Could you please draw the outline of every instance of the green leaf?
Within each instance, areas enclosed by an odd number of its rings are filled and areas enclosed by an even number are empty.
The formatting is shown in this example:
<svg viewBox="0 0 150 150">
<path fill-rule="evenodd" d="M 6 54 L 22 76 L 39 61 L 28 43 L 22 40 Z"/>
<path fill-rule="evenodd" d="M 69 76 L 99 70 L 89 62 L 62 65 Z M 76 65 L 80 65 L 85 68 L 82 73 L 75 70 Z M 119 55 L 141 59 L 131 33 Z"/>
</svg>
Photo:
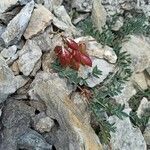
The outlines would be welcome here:
<svg viewBox="0 0 150 150">
<path fill-rule="evenodd" d="M 97 65 L 93 68 L 92 73 L 92 75 L 97 78 L 99 78 L 99 75 L 102 75 L 102 71 L 98 69 Z"/>
</svg>

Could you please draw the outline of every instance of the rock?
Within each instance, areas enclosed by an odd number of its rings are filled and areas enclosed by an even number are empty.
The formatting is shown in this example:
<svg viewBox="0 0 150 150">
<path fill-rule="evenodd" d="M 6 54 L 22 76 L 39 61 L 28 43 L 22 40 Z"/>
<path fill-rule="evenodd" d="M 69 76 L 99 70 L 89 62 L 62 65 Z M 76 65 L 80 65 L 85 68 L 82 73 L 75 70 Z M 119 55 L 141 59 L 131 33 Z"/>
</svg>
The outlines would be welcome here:
<svg viewBox="0 0 150 150">
<path fill-rule="evenodd" d="M 150 101 L 148 101 L 148 99 L 144 97 L 143 97 L 139 106 L 137 112 L 138 117 L 142 117 L 143 115 L 150 114 Z"/>
<path fill-rule="evenodd" d="M 10 66 L 12 67 L 10 67 L 14 74 L 15 75 L 19 75 L 19 69 L 17 61 L 16 61 Z"/>
<path fill-rule="evenodd" d="M 91 12 L 92 8 L 92 1 L 88 0 L 73 0 L 71 4 L 71 5 L 72 8 L 76 8 L 77 11 L 86 12 Z"/>
<path fill-rule="evenodd" d="M 41 66 L 41 58 L 36 64 L 34 67 L 33 71 L 31 72 L 30 76 L 36 76 L 36 73 L 40 70 Z"/>
<path fill-rule="evenodd" d="M 145 76 L 143 72 L 142 73 L 138 73 L 133 75 L 132 78 L 132 80 L 134 84 L 139 86 L 142 90 L 146 90 L 148 88 Z"/>
<path fill-rule="evenodd" d="M 119 17 L 114 25 L 113 24 L 112 30 L 117 31 L 123 26 L 123 17 Z"/>
<path fill-rule="evenodd" d="M 0 21 L 5 24 L 7 25 L 19 12 L 21 9 L 21 7 L 17 6 L 19 7 L 15 7 L 14 9 L 4 13 L 0 13 Z"/>
<path fill-rule="evenodd" d="M 117 57 L 115 53 L 112 48 L 108 46 L 104 46 L 97 42 L 96 41 L 93 37 L 89 36 L 84 36 L 86 37 L 80 37 L 75 39 L 76 42 L 82 42 L 86 44 L 87 51 L 90 56 L 93 56 L 99 58 L 105 58 L 108 62 L 112 63 L 116 63 L 117 59 Z"/>
<path fill-rule="evenodd" d="M 11 57 L 6 59 L 6 64 L 7 62 L 8 66 L 12 65 L 15 60 L 17 60 L 18 56 L 19 57 L 18 53 L 19 51 Z"/>
<path fill-rule="evenodd" d="M 78 18 L 73 19 L 73 21 L 72 21 L 74 25 L 78 24 L 79 22 L 86 19 L 89 15 L 89 13 L 85 13 L 87 14 L 80 14 L 76 17 Z"/>
<path fill-rule="evenodd" d="M 14 44 L 13 46 L 11 46 L 8 48 L 3 49 L 3 51 L 1 51 L 1 55 L 5 58 L 10 58 L 14 56 L 17 50 L 17 48 Z"/>
<path fill-rule="evenodd" d="M 126 82 L 126 83 L 123 87 L 122 93 L 116 96 L 114 96 L 115 99 L 117 103 L 122 104 L 123 105 L 124 103 L 126 107 L 129 108 L 128 102 L 131 97 L 136 94 L 136 91 L 131 81 L 130 81 Z"/>
<path fill-rule="evenodd" d="M 150 68 L 149 66 L 146 70 L 150 77 Z"/>
<path fill-rule="evenodd" d="M 102 27 L 105 25 L 106 21 L 106 17 L 107 15 L 105 10 L 102 4 L 101 5 L 101 0 L 93 0 L 92 15 L 92 21 L 95 27 L 101 32 L 102 32 Z"/>
<path fill-rule="evenodd" d="M 16 127 L 20 125 L 26 125 L 28 127 L 30 123 L 30 116 L 33 116 L 34 114 L 34 109 L 27 105 L 22 101 L 19 101 L 12 99 L 8 101 L 6 106 L 3 110 L 3 115 L 2 122 L 5 128 L 9 128 L 11 129 L 12 127 Z"/>
<path fill-rule="evenodd" d="M 126 42 L 122 45 L 122 51 L 127 51 L 129 53 L 132 60 L 132 64 L 131 64 L 133 69 L 136 73 L 139 72 L 141 72 L 147 68 L 148 68 L 148 67 L 150 63 L 150 46 L 147 42 L 144 37 L 142 38 L 135 36 L 131 35 L 133 36 L 130 36 L 130 40 Z"/>
<path fill-rule="evenodd" d="M 115 116 L 113 116 L 109 117 L 109 123 L 114 123 L 115 121 L 116 132 L 114 133 L 111 132 L 111 137 L 110 144 L 112 149 L 115 150 L 146 150 L 146 144 L 143 137 L 141 132 L 140 129 L 133 127 L 128 117 L 127 117 L 122 120 L 121 120 Z"/>
<path fill-rule="evenodd" d="M 54 125 L 55 125 L 54 122 L 50 117 L 46 116 L 40 116 L 40 114 L 36 116 L 39 116 L 36 122 L 35 121 L 35 125 L 34 129 L 41 133 L 48 132 L 50 132 Z"/>
<path fill-rule="evenodd" d="M 17 89 L 21 87 L 27 82 L 27 78 L 25 78 L 21 76 L 17 76 L 15 77 L 12 71 L 7 65 L 4 59 L 0 56 L 0 103 L 1 103 L 6 100 L 6 99 L 10 94 L 14 93 Z"/>
<path fill-rule="evenodd" d="M 47 26 L 50 25 L 53 18 L 53 16 L 51 12 L 43 6 L 41 5 L 37 5 L 36 9 L 34 9 L 31 19 L 27 28 L 24 34 L 24 36 L 27 40 L 28 39 L 44 31 Z"/>
<path fill-rule="evenodd" d="M 21 51 L 20 50 L 19 56 L 18 65 L 21 72 L 26 76 L 28 76 L 33 70 L 37 62 L 39 61 L 41 56 L 42 56 L 42 54 L 41 50 L 34 41 L 30 40 L 28 40 Z"/>
<path fill-rule="evenodd" d="M 87 67 L 81 66 L 79 70 L 79 76 L 80 76 L 84 79 L 86 79 L 88 76 L 88 79 L 86 81 L 89 87 L 93 87 L 99 84 L 108 76 L 111 71 L 112 73 L 114 69 L 114 65 L 110 64 L 106 61 L 102 59 L 92 58 L 92 67 Z M 93 76 L 92 73 L 93 70 L 96 65 L 100 71 L 101 70 L 102 71 L 102 75 L 99 75 L 99 78 Z M 90 77 L 89 75 L 90 73 Z"/>
<path fill-rule="evenodd" d="M 32 90 L 32 94 L 40 100 L 42 100 L 45 102 L 47 109 L 46 114 L 54 119 L 58 122 L 59 130 L 52 135 L 52 140 L 57 150 L 68 149 L 90 149 L 101 150 L 102 148 L 98 138 L 88 123 L 84 121 L 82 114 L 75 104 L 68 98 L 68 93 L 66 90 L 67 85 L 65 84 L 64 80 L 59 78 L 56 74 L 51 74 L 43 73 L 41 72 L 35 80 L 32 86 L 31 85 Z"/>
<path fill-rule="evenodd" d="M 51 28 L 47 27 L 47 29 L 45 30 L 46 31 L 32 38 L 32 40 L 34 40 L 43 52 L 50 51 L 52 46 L 51 47 L 52 43 L 52 35 L 50 34 L 51 30 Z"/>
<path fill-rule="evenodd" d="M 72 34 L 70 33 L 76 34 L 77 31 L 76 30 L 75 26 L 72 25 L 74 24 L 72 24 L 70 16 L 68 15 L 64 7 L 65 6 L 56 6 L 58 7 L 54 7 L 54 15 L 57 16 L 53 18 L 53 24 L 60 29 L 65 31 L 69 33 L 67 34 Z"/>
<path fill-rule="evenodd" d="M 104 53 L 103 57 L 107 60 L 108 60 L 108 62 L 112 63 L 116 63 L 117 59 L 117 55 L 116 54 L 111 47 L 107 46 L 105 46 L 104 49 L 105 50 Z"/>
<path fill-rule="evenodd" d="M 1 36 L 5 30 L 6 28 L 4 25 L 0 24 L 0 53 L 2 51 L 4 44 L 4 42 L 2 38 L 1 37 Z"/>
<path fill-rule="evenodd" d="M 88 105 L 88 99 L 84 96 L 77 92 L 75 92 L 74 94 L 73 92 L 71 99 L 74 103 L 75 105 L 76 103 L 76 105 L 80 111 L 81 111 L 85 121 L 90 123 L 90 118 L 91 120 L 90 116 L 91 118 L 90 111 Z"/>
<path fill-rule="evenodd" d="M 0 7 L 0 13 L 2 13 L 8 10 L 9 9 L 10 9 L 16 5 L 18 0 L 10 0 L 12 1 L 8 0 L 1 0 Z"/>
<path fill-rule="evenodd" d="M 25 133 L 30 125 L 30 116 L 34 115 L 34 109 L 27 105 L 22 101 L 18 101 L 14 99 L 9 99 L 6 103 L 6 104 L 3 110 L 3 116 L 2 120 L 3 126 L 4 126 L 2 132 L 1 130 L 2 137 L 2 141 L 3 141 L 0 145 L 0 149 L 4 150 L 5 149 L 12 150 L 16 150 L 17 148 L 17 140 L 21 135 L 25 134 Z"/>
<path fill-rule="evenodd" d="M 34 3 L 32 0 L 30 3 L 26 4 L 26 6 L 11 20 L 7 26 L 6 30 L 5 31 L 2 35 L 3 36 L 1 36 L 4 41 L 6 46 L 12 45 L 17 43 L 21 38 L 21 37 L 26 29 L 26 28 L 28 25 L 31 15 L 32 12 L 34 7 Z"/>
<path fill-rule="evenodd" d="M 52 146 L 46 142 L 44 138 L 37 132 L 33 130 L 29 129 L 27 132 L 18 139 L 18 147 L 21 149 L 36 150 L 52 150 Z"/>
<path fill-rule="evenodd" d="M 144 138 L 147 145 L 150 145 L 150 119 L 147 125 L 143 135 L 144 135 Z"/>
</svg>

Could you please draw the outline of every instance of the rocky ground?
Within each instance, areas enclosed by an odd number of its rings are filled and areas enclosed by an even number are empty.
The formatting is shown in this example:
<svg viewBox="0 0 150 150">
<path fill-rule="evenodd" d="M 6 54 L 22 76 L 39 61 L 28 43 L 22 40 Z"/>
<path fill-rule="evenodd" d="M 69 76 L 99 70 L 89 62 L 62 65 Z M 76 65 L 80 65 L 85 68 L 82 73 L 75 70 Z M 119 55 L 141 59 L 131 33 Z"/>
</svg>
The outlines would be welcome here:
<svg viewBox="0 0 150 150">
<path fill-rule="evenodd" d="M 73 0 L 70 1 L 64 0 L 0 0 L 0 150 L 96 150 L 145 150 L 150 148 L 150 47 L 150 30 L 147 31 L 144 27 L 149 26 L 150 16 L 150 1 L 146 0 Z M 53 69 L 52 64 L 56 61 L 56 56 L 54 52 L 55 47 L 63 44 L 61 34 L 73 39 L 77 42 L 82 41 L 86 44 L 87 51 L 92 61 L 92 67 L 81 66 L 77 73 L 79 77 L 86 80 L 86 87 L 91 90 L 100 85 L 105 86 L 106 82 L 111 81 L 110 74 L 115 74 L 120 60 L 126 60 L 118 54 L 109 39 L 105 39 L 105 45 L 100 38 L 99 42 L 92 32 L 88 35 L 84 35 L 82 22 L 91 19 L 94 29 L 102 36 L 105 28 L 109 29 L 109 23 L 117 13 L 119 16 L 111 26 L 111 31 L 115 34 L 122 33 L 127 33 L 128 40 L 117 39 L 121 44 L 121 52 L 127 52 L 131 59 L 130 68 L 126 70 L 127 75 L 131 69 L 132 74 L 127 82 L 122 82 L 123 87 L 117 95 L 111 95 L 111 89 L 107 97 L 109 101 L 115 101 L 116 104 L 124 105 L 124 112 L 130 116 L 122 119 L 119 118 L 112 113 L 103 112 L 106 121 L 110 123 L 115 123 L 115 132 L 110 132 L 111 137 L 108 144 L 102 142 L 101 137 L 97 134 L 93 125 L 97 124 L 91 111 L 88 100 L 82 93 L 79 88 L 67 82 L 68 80 Z M 134 18 L 133 12 L 137 14 L 144 14 L 146 18 L 144 25 L 139 31 L 139 34 L 135 34 L 134 30 L 122 30 L 125 24 L 125 17 Z M 96 76 L 92 74 L 95 66 L 102 72 Z M 136 120 L 131 116 L 131 112 L 136 114 Z M 120 80 L 120 76 L 117 77 L 115 84 Z M 100 127 L 101 133 L 106 130 Z M 130 29 L 127 25 L 125 29 Z M 145 122 L 142 120 L 146 116 Z"/>
</svg>

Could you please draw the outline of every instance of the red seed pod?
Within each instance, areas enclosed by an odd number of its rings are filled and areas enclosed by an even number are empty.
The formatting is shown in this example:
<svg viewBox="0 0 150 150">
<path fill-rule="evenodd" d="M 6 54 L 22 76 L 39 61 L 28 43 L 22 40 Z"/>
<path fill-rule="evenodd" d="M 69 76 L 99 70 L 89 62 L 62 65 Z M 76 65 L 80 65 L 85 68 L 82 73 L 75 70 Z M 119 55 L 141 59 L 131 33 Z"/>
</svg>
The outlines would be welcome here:
<svg viewBox="0 0 150 150">
<path fill-rule="evenodd" d="M 62 52 L 62 46 L 56 46 L 54 50 L 57 56 L 58 55 Z"/>
<path fill-rule="evenodd" d="M 81 53 L 80 58 L 81 58 L 81 62 L 84 66 L 85 65 L 92 67 L 92 61 L 89 56 Z"/>
<path fill-rule="evenodd" d="M 71 55 L 72 53 L 72 56 L 75 60 L 76 61 L 80 63 L 81 63 L 81 56 L 80 58 L 81 52 L 80 51 L 72 50 Z"/>
<path fill-rule="evenodd" d="M 68 47 L 74 50 L 78 50 L 78 48 L 79 48 L 77 43 L 73 40 L 69 38 L 63 37 L 64 41 L 67 45 Z"/>
</svg>

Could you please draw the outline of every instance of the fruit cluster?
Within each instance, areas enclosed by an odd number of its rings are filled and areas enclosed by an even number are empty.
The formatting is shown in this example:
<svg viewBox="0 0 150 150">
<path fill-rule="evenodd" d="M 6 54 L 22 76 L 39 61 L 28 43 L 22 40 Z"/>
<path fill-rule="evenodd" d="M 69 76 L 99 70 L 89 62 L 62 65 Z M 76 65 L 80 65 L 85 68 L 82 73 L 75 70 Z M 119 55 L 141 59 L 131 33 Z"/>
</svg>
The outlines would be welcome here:
<svg viewBox="0 0 150 150">
<path fill-rule="evenodd" d="M 60 63 L 63 67 L 67 67 L 68 66 L 76 70 L 78 70 L 81 64 L 82 65 L 86 65 L 91 67 L 92 65 L 92 61 L 86 51 L 86 47 L 85 43 L 81 42 L 77 43 L 73 40 L 69 38 L 62 36 L 62 37 L 64 44 L 63 46 L 56 46 L 54 50 L 58 59 L 60 62 Z"/>
</svg>

